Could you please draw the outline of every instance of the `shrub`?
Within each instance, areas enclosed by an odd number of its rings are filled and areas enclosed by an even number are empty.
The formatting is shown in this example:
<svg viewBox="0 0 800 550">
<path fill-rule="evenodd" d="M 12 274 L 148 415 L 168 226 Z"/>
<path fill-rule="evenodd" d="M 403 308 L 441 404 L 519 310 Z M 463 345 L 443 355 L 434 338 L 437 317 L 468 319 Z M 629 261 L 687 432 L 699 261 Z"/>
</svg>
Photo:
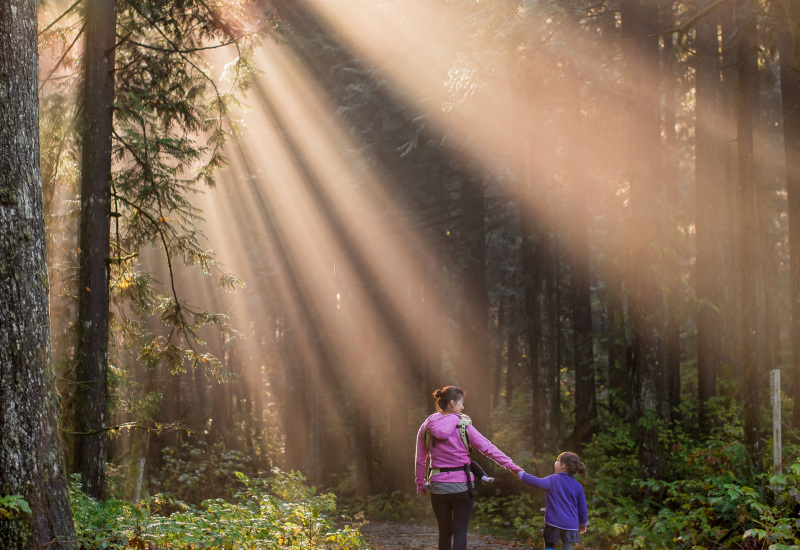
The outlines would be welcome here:
<svg viewBox="0 0 800 550">
<path fill-rule="evenodd" d="M 357 529 L 349 525 L 340 525 L 334 520 L 336 500 L 333 494 L 317 494 L 313 487 L 305 485 L 305 479 L 298 473 L 285 473 L 275 470 L 272 478 L 252 479 L 240 473 L 236 474 L 239 490 L 233 501 L 210 499 L 195 508 L 169 497 L 157 496 L 143 501 L 141 507 L 115 500 L 98 502 L 84 495 L 76 482 L 72 484 L 71 495 L 78 536 L 84 548 L 152 548 L 191 549 L 204 548 L 227 549 L 336 549 L 351 550 L 367 548 L 366 543 Z M 163 514 L 166 509 L 172 513 Z"/>
</svg>

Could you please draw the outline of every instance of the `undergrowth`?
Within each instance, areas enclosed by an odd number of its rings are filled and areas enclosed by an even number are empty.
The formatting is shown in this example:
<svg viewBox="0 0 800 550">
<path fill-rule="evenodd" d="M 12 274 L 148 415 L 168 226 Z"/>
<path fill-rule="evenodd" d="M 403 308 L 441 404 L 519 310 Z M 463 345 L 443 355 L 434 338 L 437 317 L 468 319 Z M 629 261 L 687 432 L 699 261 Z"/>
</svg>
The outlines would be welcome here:
<svg viewBox="0 0 800 550">
<path fill-rule="evenodd" d="M 584 485 L 589 511 L 589 527 L 578 548 L 627 550 L 650 549 L 686 550 L 747 548 L 777 550 L 800 549 L 800 455 L 796 446 L 784 442 L 784 465 L 782 474 L 766 473 L 754 475 L 749 472 L 749 462 L 742 440 L 741 428 L 732 423 L 718 428 L 707 438 L 701 440 L 677 428 L 660 430 L 662 479 L 641 480 L 637 457 L 638 450 L 633 427 L 620 421 L 605 428 L 580 452 L 590 474 L 586 480 L 577 477 Z M 532 548 L 543 548 L 540 534 L 543 524 L 544 491 L 523 485 L 517 495 L 476 499 L 472 524 L 477 528 L 517 538 Z M 552 473 L 539 466 L 552 464 L 553 457 L 535 457 L 522 455 L 516 462 L 531 473 L 542 476 Z"/>
<path fill-rule="evenodd" d="M 273 477 L 252 479 L 241 473 L 236 474 L 240 488 L 232 500 L 214 499 L 206 500 L 196 507 L 165 495 L 155 495 L 136 505 L 116 499 L 99 502 L 84 495 L 74 480 L 70 492 L 78 539 L 84 549 L 164 548 L 175 549 L 243 549 L 275 550 L 282 549 L 336 549 L 351 550 L 368 548 L 358 529 L 337 517 L 336 497 L 330 493 L 317 494 L 315 489 L 306 485 L 303 475 L 275 470 Z"/>
</svg>

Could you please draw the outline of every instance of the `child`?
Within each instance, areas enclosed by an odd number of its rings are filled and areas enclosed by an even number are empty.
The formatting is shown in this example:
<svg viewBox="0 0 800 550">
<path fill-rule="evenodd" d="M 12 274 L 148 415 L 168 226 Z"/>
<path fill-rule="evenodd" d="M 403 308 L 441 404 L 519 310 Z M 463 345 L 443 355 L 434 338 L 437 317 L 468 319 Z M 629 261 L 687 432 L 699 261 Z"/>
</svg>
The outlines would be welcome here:
<svg viewBox="0 0 800 550">
<path fill-rule="evenodd" d="M 579 533 L 585 533 L 588 522 L 588 515 L 585 497 L 582 486 L 573 476 L 579 472 L 585 479 L 586 475 L 585 466 L 580 460 L 577 454 L 569 452 L 564 452 L 559 455 L 554 465 L 555 474 L 543 478 L 539 478 L 528 474 L 523 471 L 518 472 L 519 479 L 546 491 L 545 518 L 545 526 L 543 530 L 543 536 L 546 550 L 552 550 L 560 538 L 563 550 L 572 550 L 573 544 L 580 541 Z"/>
</svg>

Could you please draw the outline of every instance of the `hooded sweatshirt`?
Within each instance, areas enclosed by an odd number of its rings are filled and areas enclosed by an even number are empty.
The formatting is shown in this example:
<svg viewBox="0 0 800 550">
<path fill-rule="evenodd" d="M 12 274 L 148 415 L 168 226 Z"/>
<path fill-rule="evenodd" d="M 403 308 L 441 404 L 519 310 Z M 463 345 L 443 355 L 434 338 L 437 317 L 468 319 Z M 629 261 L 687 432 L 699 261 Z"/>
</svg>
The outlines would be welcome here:
<svg viewBox="0 0 800 550">
<path fill-rule="evenodd" d="M 469 464 L 470 458 L 458 431 L 459 414 L 443 414 L 438 411 L 427 418 L 421 426 L 417 435 L 415 476 L 418 494 L 422 493 L 425 480 L 426 459 L 430 453 L 432 468 L 440 468 L 457 467 Z M 503 467 L 515 472 L 522 470 L 515 463 L 470 424 L 467 429 L 471 446 Z M 431 477 L 431 481 L 442 482 L 467 482 L 465 471 L 441 472 Z M 425 436 L 426 428 L 433 437 L 429 449 L 425 449 Z"/>
</svg>

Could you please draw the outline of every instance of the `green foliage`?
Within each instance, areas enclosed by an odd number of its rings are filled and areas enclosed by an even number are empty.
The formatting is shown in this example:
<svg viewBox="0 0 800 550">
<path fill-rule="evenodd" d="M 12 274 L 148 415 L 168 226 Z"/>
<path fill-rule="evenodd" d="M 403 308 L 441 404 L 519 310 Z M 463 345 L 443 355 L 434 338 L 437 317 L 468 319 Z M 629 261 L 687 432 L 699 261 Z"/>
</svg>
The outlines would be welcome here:
<svg viewBox="0 0 800 550">
<path fill-rule="evenodd" d="M 348 514 L 358 518 L 366 518 L 371 520 L 408 521 L 416 521 L 429 522 L 434 521 L 429 499 L 421 497 L 415 494 L 411 495 L 399 491 L 395 491 L 389 495 L 380 494 L 371 495 L 365 499 L 356 497 L 340 498 L 340 504 Z M 333 490 L 338 494 L 338 488 Z"/>
<path fill-rule="evenodd" d="M 237 472 L 250 470 L 251 461 L 243 452 L 226 449 L 222 443 L 206 446 L 193 446 L 183 443 L 180 448 L 170 447 L 163 449 L 162 465 L 152 483 L 157 492 L 168 495 L 173 498 L 194 505 L 211 498 L 231 499 L 237 491 Z M 292 487 L 296 491 L 301 491 L 303 487 Z"/>
<path fill-rule="evenodd" d="M 540 533 L 544 525 L 544 515 L 541 509 L 544 505 L 544 500 L 542 496 L 531 492 L 505 497 L 499 497 L 484 499 L 476 499 L 474 510 L 474 524 L 481 529 L 496 533 L 501 533 L 512 530 L 520 540 L 530 544 L 541 539 Z"/>
<path fill-rule="evenodd" d="M 711 436 L 702 440 L 678 426 L 668 429 L 662 424 L 658 425 L 663 479 L 642 479 L 633 424 L 612 420 L 580 452 L 588 470 L 588 480 L 579 479 L 584 485 L 590 517 L 588 532 L 581 538 L 589 548 L 626 550 L 667 548 L 672 549 L 739 548 L 743 536 L 757 536 L 774 550 L 800 548 L 800 521 L 797 514 L 800 506 L 800 454 L 791 444 L 783 444 L 786 456 L 784 471 L 781 475 L 763 474 L 754 478 L 748 474 L 748 456 L 742 442 L 741 426 L 735 422 L 737 404 L 720 400 L 714 406 L 714 415 L 719 421 Z M 544 492 L 525 486 L 523 494 L 477 499 L 475 506 L 474 525 L 482 529 L 513 535 L 540 549 L 543 515 L 539 510 L 544 504 Z M 550 457 L 524 457 L 517 462 L 534 473 L 538 464 Z"/>
<path fill-rule="evenodd" d="M 0 497 L 0 515 L 11 520 L 16 513 L 23 513 L 32 514 L 32 511 L 27 501 L 20 495 L 9 495 Z"/>
<path fill-rule="evenodd" d="M 420 520 L 432 518 L 432 512 L 427 498 L 422 498 L 416 495 L 411 495 L 405 494 L 399 491 L 395 491 L 390 495 L 371 495 L 367 501 L 365 513 L 366 517 L 383 520 Z"/>
<path fill-rule="evenodd" d="M 156 496 L 136 506 L 116 500 L 97 502 L 81 493 L 79 484 L 74 482 L 71 487 L 73 510 L 79 539 L 85 548 L 147 548 L 154 547 L 179 549 L 202 548 L 237 549 L 309 549 L 313 548 L 350 550 L 368 548 L 358 529 L 348 524 L 341 525 L 336 522 L 336 497 L 332 494 L 317 494 L 314 488 L 306 485 L 304 476 L 297 473 L 285 473 L 275 470 L 270 478 L 252 479 L 241 473 L 236 474 L 238 491 L 232 500 L 209 499 L 194 507 L 173 499 Z"/>
</svg>

